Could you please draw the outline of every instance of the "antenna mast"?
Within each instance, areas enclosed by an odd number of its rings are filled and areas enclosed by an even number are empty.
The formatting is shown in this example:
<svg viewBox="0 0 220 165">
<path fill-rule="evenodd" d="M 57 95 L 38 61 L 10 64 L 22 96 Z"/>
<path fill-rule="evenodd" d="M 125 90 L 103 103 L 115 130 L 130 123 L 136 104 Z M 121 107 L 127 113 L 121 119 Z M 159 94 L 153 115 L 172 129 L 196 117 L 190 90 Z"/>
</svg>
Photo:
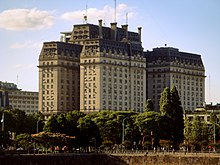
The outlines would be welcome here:
<svg viewBox="0 0 220 165">
<path fill-rule="evenodd" d="M 18 73 L 17 75 L 17 88 L 18 86 Z"/>
<path fill-rule="evenodd" d="M 115 4 L 114 9 L 115 7 L 114 11 L 115 9 L 114 14 L 114 22 L 116 22 L 116 0 L 114 0 L 115 2 L 114 6 Z"/>
<path fill-rule="evenodd" d="M 211 103 L 211 77 L 209 73 L 209 100 Z"/>
<path fill-rule="evenodd" d="M 88 24 L 87 23 L 87 13 L 88 15 L 87 11 L 87 7 L 88 9 L 87 5 L 87 1 L 86 4 L 86 14 L 84 16 L 84 23 Z"/>
<path fill-rule="evenodd" d="M 126 11 L 126 23 L 128 26 L 128 13 Z"/>
</svg>

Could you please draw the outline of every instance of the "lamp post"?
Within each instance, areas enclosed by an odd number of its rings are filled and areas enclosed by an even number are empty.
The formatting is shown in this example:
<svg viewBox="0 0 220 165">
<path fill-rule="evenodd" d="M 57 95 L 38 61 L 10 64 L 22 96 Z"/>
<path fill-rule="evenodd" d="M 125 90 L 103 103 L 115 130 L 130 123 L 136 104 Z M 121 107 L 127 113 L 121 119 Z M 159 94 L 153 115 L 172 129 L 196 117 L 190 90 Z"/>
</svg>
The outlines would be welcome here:
<svg viewBox="0 0 220 165">
<path fill-rule="evenodd" d="M 1 147 L 4 148 L 4 123 L 5 125 L 4 120 L 4 110 L 3 112 L 1 121 L 2 125 L 2 146 L 0 146 L 1 149 Z"/>
<path fill-rule="evenodd" d="M 39 128 L 38 124 L 39 126 L 39 122 L 42 120 L 38 120 L 37 123 L 36 129 L 36 133 L 38 133 Z"/>
<path fill-rule="evenodd" d="M 3 112 L 1 121 L 2 125 L 2 132 L 4 132 L 4 123 L 5 125 L 4 120 L 4 112 Z"/>
<path fill-rule="evenodd" d="M 37 124 L 36 127 L 36 133 L 40 132 L 39 131 L 39 122 L 42 120 L 39 119 L 36 124 Z M 35 155 L 36 145 L 36 141 L 34 139 L 34 153 Z"/>
<path fill-rule="evenodd" d="M 94 141 L 95 149 L 95 153 L 96 151 L 96 138 L 94 136 L 92 139 L 93 143 Z"/>
<path fill-rule="evenodd" d="M 217 125 L 216 121 L 217 117 L 215 113 L 214 114 L 214 110 L 212 110 L 212 114 L 213 112 L 215 117 L 214 118 L 214 129 L 213 136 L 214 148 L 213 148 L 215 152 L 216 142 L 216 123 Z"/>
<path fill-rule="evenodd" d="M 124 145 L 124 138 L 125 134 L 124 125 L 125 120 L 129 118 L 127 117 L 125 117 L 122 121 L 122 145 Z"/>
</svg>

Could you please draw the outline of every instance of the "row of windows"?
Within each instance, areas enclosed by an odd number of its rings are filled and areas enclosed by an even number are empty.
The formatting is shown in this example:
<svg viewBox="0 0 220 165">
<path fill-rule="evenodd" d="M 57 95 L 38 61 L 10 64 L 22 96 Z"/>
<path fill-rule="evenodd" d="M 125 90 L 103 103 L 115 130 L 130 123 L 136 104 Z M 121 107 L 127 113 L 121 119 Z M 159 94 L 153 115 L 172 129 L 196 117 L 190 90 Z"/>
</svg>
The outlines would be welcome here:
<svg viewBox="0 0 220 165">
<path fill-rule="evenodd" d="M 84 97 L 86 100 L 87 98 L 91 99 L 92 98 L 96 98 L 96 95 L 94 94 L 91 95 L 89 92 L 88 96 L 86 91 Z"/>
<path fill-rule="evenodd" d="M 37 91 L 36 93 L 28 92 L 14 92 L 10 94 L 8 94 L 15 97 L 15 95 L 20 96 L 18 97 L 23 96 L 21 97 L 28 96 L 38 96 L 38 95 Z"/>
<path fill-rule="evenodd" d="M 174 78 L 186 80 L 189 80 L 202 81 L 205 79 L 201 78 L 190 76 L 185 76 L 177 74 L 176 75 L 174 74 L 171 76 Z M 168 74 L 153 74 L 152 77 L 154 78 L 158 77 L 159 78 L 169 76 L 170 78 L 170 75 Z"/>
<path fill-rule="evenodd" d="M 84 105 L 84 110 L 95 110 L 96 109 L 95 106 L 87 106 L 89 107 L 85 106 Z"/>
<path fill-rule="evenodd" d="M 37 110 L 38 106 L 31 105 L 33 106 L 27 105 L 13 105 L 14 108 L 36 108 Z"/>
<path fill-rule="evenodd" d="M 43 67 L 45 65 L 53 65 L 55 63 L 51 62 L 47 61 L 49 62 L 44 62 L 42 63 Z"/>
<path fill-rule="evenodd" d="M 201 89 L 200 91 L 196 90 L 197 91 L 199 92 L 192 92 L 186 91 L 188 92 L 184 91 L 181 91 L 183 92 L 179 91 L 180 95 L 180 97 L 183 96 L 188 95 L 186 96 L 190 96 L 190 93 L 192 97 L 193 96 L 199 97 L 197 96 L 203 97 L 203 93 Z M 157 94 L 161 94 L 162 93 L 162 89 L 157 89 L 159 90 L 152 90 L 152 92 L 154 95 Z"/>
<path fill-rule="evenodd" d="M 183 86 L 175 84 L 175 86 L 179 89 L 183 88 L 183 90 L 188 90 L 189 93 L 190 90 L 195 91 L 199 91 L 199 88 L 202 93 L 203 89 L 204 88 L 195 87 L 187 86 Z M 165 83 L 164 85 L 159 84 L 157 85 L 153 85 L 152 88 L 155 89 L 159 89 L 160 91 L 166 87 Z M 181 92 L 181 90 L 178 91 Z"/>
<path fill-rule="evenodd" d="M 206 119 L 207 122 L 211 121 L 210 120 L 210 116 L 198 116 L 200 121 L 204 121 Z M 192 116 L 188 116 L 186 117 L 190 120 L 188 121 L 192 121 L 194 117 Z"/>
<path fill-rule="evenodd" d="M 116 71 L 122 72 L 123 72 L 123 71 L 127 73 L 128 71 L 128 69 L 126 68 L 119 67 L 115 67 L 103 66 L 103 71 L 105 72 L 106 71 L 110 72 L 114 71 L 118 72 Z"/>
<path fill-rule="evenodd" d="M 13 103 L 17 103 L 30 104 L 38 104 L 38 100 L 34 101 L 24 101 L 12 100 L 14 101 L 9 100 Z"/>
<path fill-rule="evenodd" d="M 25 100 L 23 101 L 28 100 L 38 100 L 38 95 L 35 97 L 21 97 L 23 96 L 13 97 L 9 96 L 9 100 L 14 101 L 18 100 L 16 101 L 21 101 Z"/>
<path fill-rule="evenodd" d="M 89 105 L 97 103 L 94 101 L 96 100 L 84 100 L 84 104 L 87 105 L 88 102 Z"/>
</svg>

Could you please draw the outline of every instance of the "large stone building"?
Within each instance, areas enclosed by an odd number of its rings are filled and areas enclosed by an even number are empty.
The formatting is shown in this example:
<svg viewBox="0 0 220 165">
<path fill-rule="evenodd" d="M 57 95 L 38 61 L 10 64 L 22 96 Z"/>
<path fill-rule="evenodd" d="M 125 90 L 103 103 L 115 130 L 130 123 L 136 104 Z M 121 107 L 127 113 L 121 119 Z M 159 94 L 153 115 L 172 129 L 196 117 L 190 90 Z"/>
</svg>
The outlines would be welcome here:
<svg viewBox="0 0 220 165">
<path fill-rule="evenodd" d="M 80 97 L 79 88 L 80 71 L 79 69 L 80 53 L 83 47 L 80 45 L 73 44 L 61 42 L 45 42 L 42 49 L 39 59 L 39 111 L 44 115 L 46 120 L 51 114 L 57 114 L 65 112 L 72 110 L 78 110 L 80 105 L 79 98 Z"/>
<path fill-rule="evenodd" d="M 40 55 L 39 62 L 39 109 L 46 117 L 54 113 L 56 114 L 76 109 L 80 109 L 82 112 L 89 113 L 104 110 L 134 110 L 142 113 L 146 97 L 146 67 L 146 61 L 144 57 L 141 39 L 141 28 L 138 28 L 138 33 L 128 31 L 128 26 L 117 27 L 117 23 L 111 23 L 111 28 L 102 26 L 102 22 L 100 19 L 99 25 L 87 24 L 75 25 L 72 32 L 61 33 L 62 35 L 62 42 L 45 42 Z"/>
<path fill-rule="evenodd" d="M 23 111 L 27 114 L 39 113 L 38 112 L 38 92 L 24 91 L 21 90 L 17 88 L 17 85 L 13 83 L 5 82 L 0 81 L 0 107 L 6 109 L 18 109 Z"/>
<path fill-rule="evenodd" d="M 18 109 L 25 112 L 27 114 L 39 113 L 38 112 L 38 92 L 26 91 L 18 90 L 14 90 L 12 91 L 8 91 L 9 99 L 9 106 L 14 109 Z"/>
<path fill-rule="evenodd" d="M 203 63 L 200 55 L 190 53 L 182 52 L 175 48 L 167 47 L 163 47 L 161 48 L 154 48 L 153 51 L 149 51 L 145 52 L 146 57 L 147 61 L 147 76 L 148 74 L 147 82 L 148 86 L 147 95 L 149 99 L 152 99 L 156 110 L 159 110 L 159 105 L 160 95 L 163 90 L 166 86 L 171 88 L 174 84 L 179 92 L 179 93 L 183 109 L 192 111 L 196 109 L 197 106 L 202 106 L 205 100 L 205 71 Z"/>
</svg>

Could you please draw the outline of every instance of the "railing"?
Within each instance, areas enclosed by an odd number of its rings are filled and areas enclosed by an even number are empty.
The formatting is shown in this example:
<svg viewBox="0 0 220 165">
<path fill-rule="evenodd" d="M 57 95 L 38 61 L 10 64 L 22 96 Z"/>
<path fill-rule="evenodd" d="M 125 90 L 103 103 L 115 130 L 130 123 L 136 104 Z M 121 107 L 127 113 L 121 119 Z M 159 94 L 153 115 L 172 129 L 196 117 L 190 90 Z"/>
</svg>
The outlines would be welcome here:
<svg viewBox="0 0 220 165">
<path fill-rule="evenodd" d="M 93 148 L 92 150 L 88 151 L 83 150 L 65 151 L 56 151 L 52 152 L 48 150 L 49 151 L 38 151 L 34 152 L 16 151 L 4 151 L 5 154 L 11 154 L 9 155 L 15 154 L 19 154 L 17 155 L 24 154 L 64 154 L 68 155 L 83 154 L 89 154 L 93 153 L 102 154 L 112 155 L 119 156 L 142 156 L 155 156 L 160 155 L 160 156 L 164 155 L 177 156 L 198 156 L 196 157 L 203 156 L 215 156 L 220 157 L 220 151 L 197 151 L 171 150 L 127 150 L 123 149 L 119 150 L 115 149 L 109 150 L 101 150 L 98 148 Z"/>
<path fill-rule="evenodd" d="M 175 151 L 174 150 L 164 151 L 160 150 L 162 151 L 150 150 L 107 150 L 105 151 L 101 151 L 101 153 L 103 153 L 113 155 L 183 155 L 194 156 L 198 156 L 213 155 L 220 156 L 220 152 L 218 151 L 185 151 L 181 150 Z"/>
</svg>

